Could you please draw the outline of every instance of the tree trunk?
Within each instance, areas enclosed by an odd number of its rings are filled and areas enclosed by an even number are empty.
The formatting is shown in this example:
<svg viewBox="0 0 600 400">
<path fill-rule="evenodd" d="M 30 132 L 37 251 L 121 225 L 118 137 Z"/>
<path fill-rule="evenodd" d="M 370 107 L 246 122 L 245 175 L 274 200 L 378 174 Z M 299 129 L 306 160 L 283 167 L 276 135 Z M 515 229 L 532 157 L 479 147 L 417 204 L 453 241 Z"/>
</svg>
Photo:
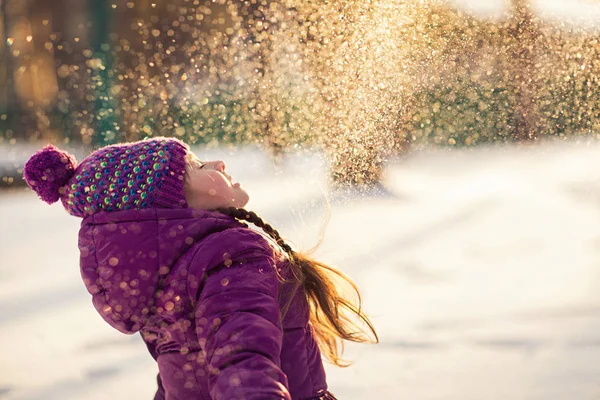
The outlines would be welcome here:
<svg viewBox="0 0 600 400">
<path fill-rule="evenodd" d="M 2 89 L 0 95 L 0 115 L 7 115 L 0 120 L 0 133 L 4 137 L 9 130 L 17 137 L 24 137 L 25 130 L 16 129 L 18 120 L 21 114 L 21 108 L 16 95 L 14 75 L 14 65 L 11 47 L 8 42 L 10 35 L 10 26 L 14 16 L 9 9 L 8 0 L 0 0 L 0 12 L 2 15 L 2 43 L 0 46 L 0 59 L 4 66 L 4 71 L 0 71 L 4 76 L 4 82 L 0 81 Z"/>
<path fill-rule="evenodd" d="M 96 92 L 92 93 L 94 97 L 95 132 L 94 139 L 94 145 L 102 146 L 116 142 L 120 139 L 116 134 L 115 127 L 116 118 L 114 112 L 117 106 L 114 102 L 110 93 L 110 89 L 112 82 L 112 56 L 108 47 L 109 39 L 109 33 L 112 25 L 112 21 L 109 2 L 102 0 L 88 0 L 88 8 L 87 12 L 92 23 L 93 28 L 90 39 L 90 44 L 93 54 L 94 59 L 98 59 L 104 68 L 92 68 L 92 75 L 91 79 L 94 84 L 92 87 L 97 87 Z"/>
</svg>

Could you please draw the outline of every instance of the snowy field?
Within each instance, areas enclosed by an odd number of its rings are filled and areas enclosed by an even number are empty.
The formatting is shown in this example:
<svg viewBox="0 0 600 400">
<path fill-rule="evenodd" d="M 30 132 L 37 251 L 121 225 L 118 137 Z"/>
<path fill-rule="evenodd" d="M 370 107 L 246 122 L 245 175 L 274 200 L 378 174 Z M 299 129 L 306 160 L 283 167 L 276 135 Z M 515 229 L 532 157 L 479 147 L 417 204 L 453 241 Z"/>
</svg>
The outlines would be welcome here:
<svg viewBox="0 0 600 400">
<path fill-rule="evenodd" d="M 385 189 L 371 194 L 332 193 L 325 187 L 325 165 L 319 156 L 293 156 L 274 166 L 264 154 L 249 149 L 198 154 L 202 158 L 222 157 L 228 162 L 230 173 L 245 186 L 253 197 L 249 206 L 271 222 L 299 248 L 314 246 L 327 213 L 326 196 L 331 202 L 331 218 L 316 256 L 339 267 L 357 281 L 363 292 L 365 305 L 381 335 L 380 345 L 351 345 L 345 355 L 356 363 L 348 369 L 327 366 L 330 388 L 341 400 L 401 399 L 486 400 L 585 400 L 600 399 L 600 165 L 600 144 L 549 143 L 538 147 L 501 147 L 484 149 L 422 152 L 391 161 L 386 168 Z M 66 214 L 60 205 L 47 206 L 24 188 L 0 192 L 0 399 L 61 399 L 152 399 L 157 368 L 138 336 L 124 336 L 113 330 L 98 317 L 80 280 L 76 242 L 79 220 Z"/>
<path fill-rule="evenodd" d="M 568 29 L 575 30 L 598 31 L 600 28 L 600 3 L 593 0 L 527 0 L 533 12 L 544 21 L 557 23 Z M 495 18 L 502 18 L 512 12 L 511 5 L 515 0 L 441 0 L 480 17 Z"/>
</svg>

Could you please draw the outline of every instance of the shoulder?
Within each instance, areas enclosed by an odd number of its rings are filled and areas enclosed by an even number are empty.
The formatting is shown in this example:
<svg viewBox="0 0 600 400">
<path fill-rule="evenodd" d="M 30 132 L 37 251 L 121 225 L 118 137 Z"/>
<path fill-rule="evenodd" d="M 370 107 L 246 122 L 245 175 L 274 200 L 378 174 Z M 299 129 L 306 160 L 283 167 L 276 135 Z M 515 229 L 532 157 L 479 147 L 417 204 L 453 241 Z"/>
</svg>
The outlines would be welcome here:
<svg viewBox="0 0 600 400">
<path fill-rule="evenodd" d="M 219 256 L 223 259 L 223 255 L 227 254 L 228 258 L 245 257 L 253 255 L 268 254 L 273 255 L 274 249 L 265 237 L 261 234 L 248 227 L 234 227 L 208 236 L 196 244 L 194 256 L 195 259 L 209 259 Z"/>
<path fill-rule="evenodd" d="M 265 266 L 275 266 L 278 252 L 263 235 L 247 227 L 235 227 L 207 236 L 193 246 L 189 263 L 188 276 L 192 289 L 196 289 L 205 276 L 223 268 L 236 269 L 251 264 L 259 264 Z"/>
</svg>

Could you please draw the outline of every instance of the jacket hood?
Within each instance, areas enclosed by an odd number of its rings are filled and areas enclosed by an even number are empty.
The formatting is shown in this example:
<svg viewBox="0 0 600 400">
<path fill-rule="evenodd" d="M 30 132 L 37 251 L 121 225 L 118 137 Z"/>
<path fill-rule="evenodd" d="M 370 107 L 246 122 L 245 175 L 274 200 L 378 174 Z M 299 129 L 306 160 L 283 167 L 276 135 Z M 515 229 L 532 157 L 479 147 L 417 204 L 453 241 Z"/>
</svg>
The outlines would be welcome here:
<svg viewBox="0 0 600 400">
<path fill-rule="evenodd" d="M 214 211 L 199 210 L 189 209 L 147 209 L 97 213 L 83 219 L 79 233 L 80 267 L 83 280 L 92 297 L 93 304 L 105 321 L 121 332 L 130 334 L 141 330 L 152 314 L 156 294 L 164 283 L 176 261 L 189 250 L 193 244 L 214 233 L 235 227 L 247 226 L 233 218 Z"/>
</svg>

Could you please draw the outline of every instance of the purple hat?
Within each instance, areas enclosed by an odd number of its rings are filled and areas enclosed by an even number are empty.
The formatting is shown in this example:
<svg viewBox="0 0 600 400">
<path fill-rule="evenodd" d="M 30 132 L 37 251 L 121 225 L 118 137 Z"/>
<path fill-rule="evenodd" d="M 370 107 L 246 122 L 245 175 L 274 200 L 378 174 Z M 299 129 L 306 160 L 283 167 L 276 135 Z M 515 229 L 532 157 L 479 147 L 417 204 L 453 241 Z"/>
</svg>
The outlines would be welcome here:
<svg viewBox="0 0 600 400">
<path fill-rule="evenodd" d="M 26 163 L 24 169 L 24 178 L 27 183 L 38 195 L 43 200 L 50 204 L 60 200 L 71 215 L 82 217 L 101 211 L 114 211 L 150 208 L 188 208 L 184 192 L 185 160 L 189 147 L 178 139 L 159 137 L 131 143 L 106 146 L 92 153 L 78 165 L 75 157 L 51 145 L 45 147 L 33 155 Z"/>
</svg>

